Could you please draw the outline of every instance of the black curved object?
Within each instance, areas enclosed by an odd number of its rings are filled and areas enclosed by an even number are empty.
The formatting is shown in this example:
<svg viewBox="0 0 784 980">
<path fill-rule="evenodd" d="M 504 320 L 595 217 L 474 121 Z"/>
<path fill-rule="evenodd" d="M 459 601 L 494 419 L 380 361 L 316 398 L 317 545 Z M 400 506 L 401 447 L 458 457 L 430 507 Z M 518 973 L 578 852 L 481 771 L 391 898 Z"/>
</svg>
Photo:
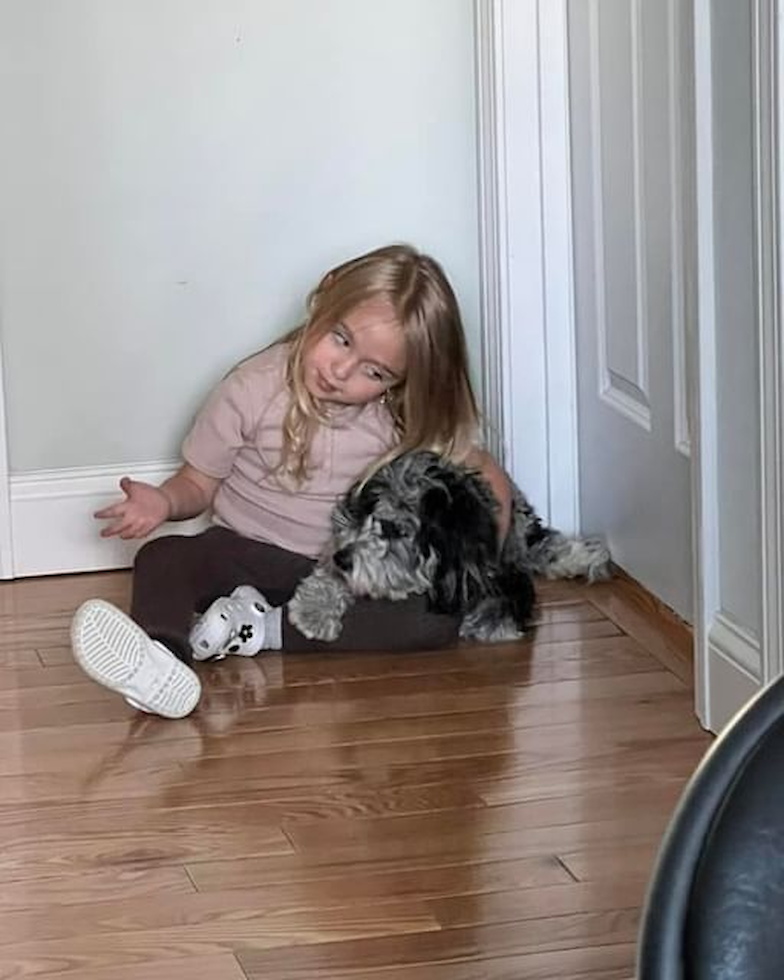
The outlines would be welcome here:
<svg viewBox="0 0 784 980">
<path fill-rule="evenodd" d="M 683 793 L 664 836 L 649 887 L 641 925 L 637 961 L 639 980 L 784 980 L 784 677 L 767 686 L 734 718 L 706 754 Z"/>
</svg>

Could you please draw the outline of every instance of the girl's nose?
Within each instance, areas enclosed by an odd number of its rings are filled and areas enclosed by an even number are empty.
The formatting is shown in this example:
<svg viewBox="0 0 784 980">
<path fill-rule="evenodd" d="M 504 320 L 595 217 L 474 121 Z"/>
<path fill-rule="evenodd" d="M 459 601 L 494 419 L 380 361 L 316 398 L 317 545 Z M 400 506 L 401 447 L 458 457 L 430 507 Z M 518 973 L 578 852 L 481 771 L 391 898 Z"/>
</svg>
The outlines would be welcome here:
<svg viewBox="0 0 784 980">
<path fill-rule="evenodd" d="M 332 365 L 332 374 L 335 379 L 339 381 L 345 381 L 349 376 L 353 370 L 354 362 L 353 356 L 347 354 L 334 358 Z"/>
</svg>

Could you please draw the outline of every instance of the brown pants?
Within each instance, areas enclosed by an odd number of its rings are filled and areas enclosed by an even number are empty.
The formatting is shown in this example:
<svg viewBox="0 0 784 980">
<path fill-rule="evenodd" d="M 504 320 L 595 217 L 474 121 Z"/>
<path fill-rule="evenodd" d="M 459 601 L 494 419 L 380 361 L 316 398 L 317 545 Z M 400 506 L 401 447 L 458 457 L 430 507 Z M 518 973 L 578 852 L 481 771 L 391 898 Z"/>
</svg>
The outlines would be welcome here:
<svg viewBox="0 0 784 980">
<path fill-rule="evenodd" d="M 239 584 L 253 585 L 274 605 L 283 605 L 290 599 L 298 583 L 312 570 L 314 562 L 307 557 L 243 537 L 225 528 L 213 527 L 195 536 L 174 535 L 155 539 L 141 548 L 137 555 L 134 568 L 131 616 L 150 636 L 163 642 L 182 660 L 190 661 L 191 654 L 188 638 L 194 612 L 202 612 L 219 596 L 227 595 Z M 398 651 L 441 648 L 457 642 L 459 623 L 457 618 L 430 612 L 426 597 L 416 596 L 405 600 L 359 600 L 346 612 L 341 636 L 332 643 L 307 639 L 289 623 L 284 610 L 282 631 L 283 649 L 288 651 L 373 650 Z"/>
</svg>

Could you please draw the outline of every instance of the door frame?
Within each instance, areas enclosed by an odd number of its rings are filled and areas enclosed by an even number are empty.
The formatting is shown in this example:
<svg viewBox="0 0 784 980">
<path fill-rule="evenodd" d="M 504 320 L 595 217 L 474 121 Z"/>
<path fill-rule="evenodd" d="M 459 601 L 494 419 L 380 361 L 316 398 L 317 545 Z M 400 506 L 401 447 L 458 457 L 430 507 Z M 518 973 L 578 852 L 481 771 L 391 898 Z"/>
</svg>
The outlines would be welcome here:
<svg viewBox="0 0 784 980">
<path fill-rule="evenodd" d="M 498 456 L 545 520 L 569 533 L 580 529 L 573 259 L 569 118 L 567 0 L 475 0 L 475 26 L 482 363 L 482 382 L 489 448 Z"/>
<path fill-rule="evenodd" d="M 13 578 L 13 550 L 10 491 L 10 471 L 9 448 L 7 428 L 6 400 L 4 379 L 5 375 L 3 358 L 2 339 L 2 332 L 0 329 L 0 580 Z"/>
</svg>

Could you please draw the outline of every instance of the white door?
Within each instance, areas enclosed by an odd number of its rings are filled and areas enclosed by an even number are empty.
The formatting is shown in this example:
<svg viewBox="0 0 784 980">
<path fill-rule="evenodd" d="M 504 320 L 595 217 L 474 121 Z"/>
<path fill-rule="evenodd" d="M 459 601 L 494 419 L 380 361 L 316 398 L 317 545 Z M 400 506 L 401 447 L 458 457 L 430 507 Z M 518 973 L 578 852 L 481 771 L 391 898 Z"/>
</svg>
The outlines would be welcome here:
<svg viewBox="0 0 784 980">
<path fill-rule="evenodd" d="M 689 4 L 674 0 L 593 0 L 569 5 L 569 45 L 571 114 L 581 521 L 584 530 L 606 533 L 616 563 L 689 621 L 693 621 L 691 504 L 685 332 L 694 319 L 693 283 L 696 261 L 693 243 L 693 23 Z"/>
<path fill-rule="evenodd" d="M 699 278 L 699 341 L 697 352 L 700 393 L 695 428 L 699 441 L 696 521 L 699 558 L 697 640 L 697 710 L 706 726 L 717 732 L 762 685 L 782 674 L 784 630 L 784 367 L 781 342 L 781 198 L 780 101 L 780 66 L 775 63 L 780 54 L 780 5 L 770 0 L 695 0 Z"/>
</svg>

